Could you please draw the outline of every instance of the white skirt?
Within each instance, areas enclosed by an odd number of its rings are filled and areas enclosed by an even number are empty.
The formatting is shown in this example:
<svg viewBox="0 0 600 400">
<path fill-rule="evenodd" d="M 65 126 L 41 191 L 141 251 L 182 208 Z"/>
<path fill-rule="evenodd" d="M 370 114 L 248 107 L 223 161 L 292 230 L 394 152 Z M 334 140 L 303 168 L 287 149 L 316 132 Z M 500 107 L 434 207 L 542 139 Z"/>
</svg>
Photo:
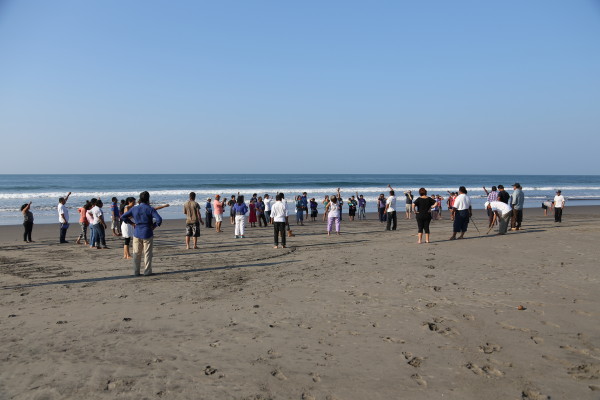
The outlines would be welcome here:
<svg viewBox="0 0 600 400">
<path fill-rule="evenodd" d="M 131 224 L 127 224 L 123 222 L 121 225 L 121 227 L 122 237 L 126 238 L 130 238 L 133 237 L 134 229 L 134 228 Z"/>
</svg>

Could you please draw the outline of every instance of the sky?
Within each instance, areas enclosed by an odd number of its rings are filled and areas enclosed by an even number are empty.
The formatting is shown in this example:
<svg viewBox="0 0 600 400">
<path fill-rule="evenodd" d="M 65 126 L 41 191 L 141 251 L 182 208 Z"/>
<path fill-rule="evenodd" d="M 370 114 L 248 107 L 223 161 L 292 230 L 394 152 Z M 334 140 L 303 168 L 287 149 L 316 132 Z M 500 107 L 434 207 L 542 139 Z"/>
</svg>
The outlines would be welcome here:
<svg viewBox="0 0 600 400">
<path fill-rule="evenodd" d="M 600 0 L 412 1 L 274 1 L 34 0 L 0 0 L 0 173 L 306 173 L 485 174 L 600 174 L 599 164 L 594 161 L 600 146 Z"/>
</svg>

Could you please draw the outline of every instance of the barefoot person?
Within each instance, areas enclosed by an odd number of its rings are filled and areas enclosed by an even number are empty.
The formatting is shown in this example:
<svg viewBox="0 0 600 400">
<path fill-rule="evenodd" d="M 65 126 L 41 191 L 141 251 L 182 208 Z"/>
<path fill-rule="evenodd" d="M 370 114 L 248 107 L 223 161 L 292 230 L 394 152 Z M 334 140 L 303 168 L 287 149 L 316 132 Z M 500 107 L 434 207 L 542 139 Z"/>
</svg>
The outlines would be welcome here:
<svg viewBox="0 0 600 400">
<path fill-rule="evenodd" d="M 153 230 L 162 224 L 162 219 L 156 210 L 149 205 L 150 197 L 148 191 L 140 192 L 139 205 L 132 208 L 122 216 L 123 220 L 130 224 L 134 224 L 133 256 L 134 266 L 134 275 L 139 276 L 140 272 L 142 252 L 144 255 L 144 263 L 145 267 L 143 273 L 146 276 L 152 275 L 153 239 Z M 133 222 L 130 221 L 129 217 L 133 217 Z"/>
<path fill-rule="evenodd" d="M 430 243 L 430 232 L 429 228 L 431 220 L 432 220 L 431 209 L 437 202 L 427 195 L 427 190 L 424 188 L 419 188 L 419 197 L 415 199 L 412 205 L 413 210 L 418 227 L 418 244 L 422 243 L 423 230 L 425 233 L 425 239 L 426 243 Z"/>
<path fill-rule="evenodd" d="M 241 238 L 245 238 L 245 230 L 246 218 L 245 216 L 248 211 L 248 207 L 245 203 L 243 195 L 238 195 L 236 202 L 233 206 L 232 209 L 235 216 L 235 239 Z"/>
<path fill-rule="evenodd" d="M 386 201 L 385 206 L 384 213 L 387 217 L 387 221 L 386 230 L 388 231 L 397 229 L 396 201 L 395 192 L 391 186 L 392 185 L 388 185 L 389 190 L 389 196 Z"/>
<path fill-rule="evenodd" d="M 65 205 L 71 193 L 70 191 L 66 197 L 59 198 L 59 203 L 57 207 L 58 214 L 59 218 L 60 228 L 60 236 L 59 243 L 68 243 L 66 240 L 66 234 L 69 227 L 69 214 L 68 209 Z"/>
<path fill-rule="evenodd" d="M 134 230 L 134 224 L 126 223 L 121 217 L 121 227 L 122 237 L 124 238 L 123 255 L 123 259 L 131 259 L 132 257 L 130 251 L 131 239 L 133 238 Z M 135 197 L 128 197 L 125 201 L 125 206 L 123 210 L 123 214 L 128 211 L 132 209 L 135 205 Z"/>
<path fill-rule="evenodd" d="M 562 216 L 563 210 L 565 206 L 565 199 L 563 195 L 561 194 L 561 190 L 558 190 L 554 199 L 552 203 L 552 206 L 554 209 L 555 222 L 560 223 L 562 222 Z"/>
<path fill-rule="evenodd" d="M 453 208 L 455 216 L 453 224 L 453 235 L 448 239 L 452 240 L 457 239 L 456 234 L 460 233 L 459 239 L 463 239 L 464 235 L 468 228 L 469 220 L 471 218 L 472 212 L 471 202 L 470 198 L 467 194 L 467 190 L 463 185 L 459 189 L 459 194 L 454 201 Z"/>
<path fill-rule="evenodd" d="M 327 215 L 328 220 L 327 227 L 327 231 L 328 237 L 331 233 L 334 223 L 337 235 L 340 235 L 340 224 L 341 210 L 339 206 L 339 202 L 341 198 L 339 187 L 336 195 L 332 195 L 329 200 L 330 200 L 325 210 L 325 215 Z"/>
<path fill-rule="evenodd" d="M 221 197 L 218 193 L 216 196 L 215 194 L 215 199 L 213 202 L 213 206 L 215 221 L 215 229 L 218 233 L 222 232 L 221 227 L 223 219 L 223 216 L 225 204 L 225 200 L 221 201 Z"/>
<path fill-rule="evenodd" d="M 288 217 L 288 213 L 287 208 L 284 202 L 282 202 L 282 198 L 281 194 L 276 194 L 276 201 L 273 205 L 271 209 L 270 221 L 274 228 L 274 248 L 277 249 L 279 245 L 279 237 L 281 237 L 282 248 L 286 248 L 286 221 Z"/>
<path fill-rule="evenodd" d="M 195 200 L 196 196 L 195 192 L 189 192 L 189 200 L 184 204 L 183 208 L 183 212 L 186 216 L 186 238 L 185 236 L 186 249 L 190 250 L 190 237 L 193 237 L 193 248 L 198 250 L 197 244 L 197 240 L 200 235 L 200 224 L 204 224 L 201 216 L 199 204 Z"/>
</svg>

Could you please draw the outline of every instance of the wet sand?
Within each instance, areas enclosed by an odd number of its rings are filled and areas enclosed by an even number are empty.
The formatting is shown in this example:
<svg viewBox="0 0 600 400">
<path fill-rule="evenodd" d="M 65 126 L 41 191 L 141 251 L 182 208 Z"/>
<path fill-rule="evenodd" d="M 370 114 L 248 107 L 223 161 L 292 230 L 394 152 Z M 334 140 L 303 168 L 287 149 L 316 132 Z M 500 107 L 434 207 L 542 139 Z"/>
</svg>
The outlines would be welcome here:
<svg viewBox="0 0 600 400">
<path fill-rule="evenodd" d="M 464 240 L 448 241 L 452 228 L 449 219 L 432 222 L 432 244 L 416 245 L 416 221 L 406 221 L 400 213 L 398 231 L 388 232 L 374 219 L 350 222 L 344 215 L 341 236 L 326 237 L 323 220 L 296 227 L 286 249 L 273 249 L 272 228 L 247 228 L 247 239 L 233 239 L 233 226 L 224 221 L 224 234 L 202 228 L 199 250 L 185 250 L 183 221 L 168 221 L 156 231 L 153 277 L 132 277 L 132 261 L 122 259 L 121 239 L 108 237 L 109 250 L 97 250 L 74 244 L 78 227 L 72 224 L 68 236 L 69 244 L 58 245 L 58 225 L 35 225 L 33 233 L 34 244 L 22 243 L 22 226 L 0 226 L 1 328 L 0 399 L 537 399 L 600 399 L 600 297 L 598 268 L 600 207 L 568 207 L 559 226 L 539 209 L 525 209 L 523 230 L 503 236 L 485 235 L 487 222 L 481 211 L 475 214 L 480 236 L 472 225 Z"/>
</svg>

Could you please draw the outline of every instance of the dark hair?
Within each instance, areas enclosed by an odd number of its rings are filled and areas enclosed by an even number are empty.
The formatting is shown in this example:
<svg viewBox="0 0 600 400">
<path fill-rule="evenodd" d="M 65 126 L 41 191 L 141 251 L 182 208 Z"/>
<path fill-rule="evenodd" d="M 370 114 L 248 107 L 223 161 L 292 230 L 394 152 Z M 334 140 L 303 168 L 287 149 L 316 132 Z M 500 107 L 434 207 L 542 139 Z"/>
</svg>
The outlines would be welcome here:
<svg viewBox="0 0 600 400">
<path fill-rule="evenodd" d="M 60 202 L 58 203 L 61 203 L 65 200 L 64 197 L 60 197 L 58 201 Z"/>
<path fill-rule="evenodd" d="M 104 203 L 100 200 L 98 200 L 96 204 L 99 208 L 102 208 L 103 204 Z"/>
<path fill-rule="evenodd" d="M 20 209 L 22 211 L 29 205 L 26 203 L 27 204 L 23 204 Z"/>
<path fill-rule="evenodd" d="M 144 191 L 140 193 L 139 198 L 139 202 L 148 204 L 150 200 L 150 195 L 148 191 Z"/>
<path fill-rule="evenodd" d="M 99 199 L 93 198 L 90 201 L 90 205 L 93 206 L 95 206 L 97 204 L 98 200 Z"/>
<path fill-rule="evenodd" d="M 276 196 L 276 201 L 281 201 L 282 199 L 282 194 L 280 193 L 279 192 Z"/>
<path fill-rule="evenodd" d="M 331 198 L 330 196 L 330 201 L 333 203 L 337 203 L 337 196 L 332 196 Z"/>
<path fill-rule="evenodd" d="M 117 202 L 118 201 L 117 197 L 112 197 L 111 201 L 113 202 Z"/>
<path fill-rule="evenodd" d="M 92 203 L 91 205 L 90 201 L 86 201 L 86 202 L 83 206 L 84 209 L 87 210 L 91 209 L 92 207 Z"/>
<path fill-rule="evenodd" d="M 125 199 L 126 203 L 127 204 L 128 204 L 132 202 L 136 203 L 134 202 L 136 201 L 134 197 L 127 197 L 126 201 Z"/>
<path fill-rule="evenodd" d="M 419 195 L 422 196 L 427 195 L 427 190 L 424 188 L 420 188 L 419 191 Z"/>
<path fill-rule="evenodd" d="M 239 195 L 237 198 L 237 203 L 238 205 L 242 205 L 244 202 L 244 197 L 243 195 Z"/>
<path fill-rule="evenodd" d="M 466 186 L 463 186 L 459 187 L 459 192 L 466 194 L 468 193 L 466 188 L 464 187 Z"/>
<path fill-rule="evenodd" d="M 492 191 L 496 191 L 497 189 L 497 187 L 496 186 L 492 186 Z"/>
<path fill-rule="evenodd" d="M 395 194 L 394 190 L 390 190 L 389 194 L 393 196 L 394 194 L 395 196 Z"/>
<path fill-rule="evenodd" d="M 195 200 L 196 196 L 196 193 L 195 192 L 191 192 L 189 193 L 189 197 L 191 200 Z"/>
<path fill-rule="evenodd" d="M 504 189 L 504 186 L 500 184 L 499 186 L 498 184 L 498 189 Z"/>
</svg>

